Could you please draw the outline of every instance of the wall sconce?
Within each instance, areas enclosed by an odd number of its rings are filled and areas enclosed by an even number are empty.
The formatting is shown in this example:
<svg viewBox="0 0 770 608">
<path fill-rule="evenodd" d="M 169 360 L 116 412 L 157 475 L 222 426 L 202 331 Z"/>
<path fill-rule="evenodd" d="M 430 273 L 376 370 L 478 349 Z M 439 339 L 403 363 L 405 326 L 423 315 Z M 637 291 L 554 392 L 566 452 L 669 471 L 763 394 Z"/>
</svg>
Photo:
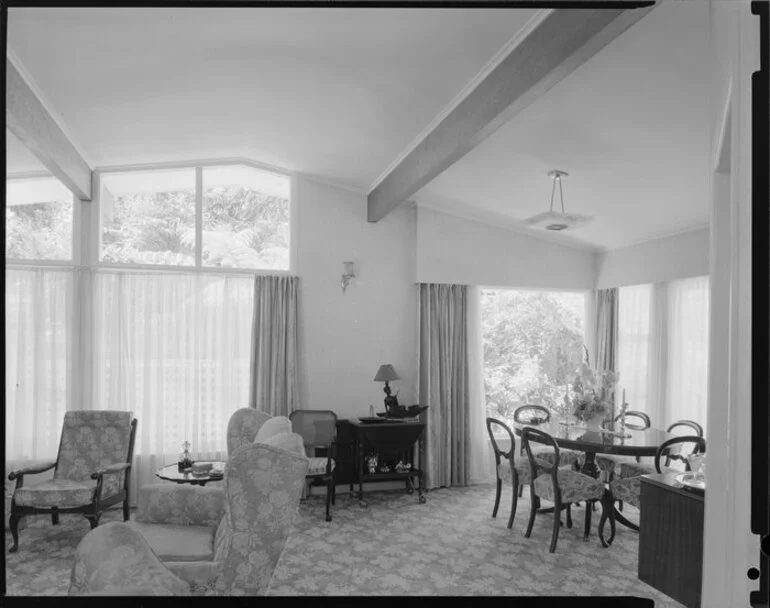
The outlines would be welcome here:
<svg viewBox="0 0 770 608">
<path fill-rule="evenodd" d="M 354 262 L 343 262 L 343 273 L 341 277 L 341 285 L 343 293 L 345 293 L 347 287 L 350 283 L 351 279 L 355 277 L 354 268 Z"/>
</svg>

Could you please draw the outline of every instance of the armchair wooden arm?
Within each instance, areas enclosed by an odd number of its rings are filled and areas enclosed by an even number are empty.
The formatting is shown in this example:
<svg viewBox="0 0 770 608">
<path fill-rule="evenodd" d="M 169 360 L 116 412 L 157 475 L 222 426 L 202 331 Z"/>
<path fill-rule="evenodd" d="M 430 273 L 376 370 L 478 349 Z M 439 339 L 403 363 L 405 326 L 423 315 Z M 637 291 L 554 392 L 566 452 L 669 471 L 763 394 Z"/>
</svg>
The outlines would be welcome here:
<svg viewBox="0 0 770 608">
<path fill-rule="evenodd" d="M 23 487 L 23 479 L 25 474 L 39 474 L 48 471 L 56 466 L 58 462 L 55 461 L 51 462 L 39 462 L 17 470 L 10 473 L 8 477 L 9 481 L 16 480 L 16 488 L 20 488 Z"/>
<path fill-rule="evenodd" d="M 131 463 L 118 463 L 106 466 L 99 470 L 91 474 L 91 479 L 95 480 L 104 475 L 109 474 L 113 474 L 123 472 L 131 467 Z"/>
</svg>

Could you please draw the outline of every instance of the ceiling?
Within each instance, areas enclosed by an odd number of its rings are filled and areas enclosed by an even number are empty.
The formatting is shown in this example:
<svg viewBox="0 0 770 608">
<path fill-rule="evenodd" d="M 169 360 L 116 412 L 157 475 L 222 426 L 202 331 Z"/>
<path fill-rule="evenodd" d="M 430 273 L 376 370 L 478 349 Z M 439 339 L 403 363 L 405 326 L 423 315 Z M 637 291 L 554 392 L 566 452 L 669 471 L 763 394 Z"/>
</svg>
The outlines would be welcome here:
<svg viewBox="0 0 770 608">
<path fill-rule="evenodd" d="M 8 14 L 8 53 L 92 167 L 140 163 L 240 157 L 319 177 L 366 192 L 538 12 L 532 10 L 353 9 L 239 8 L 224 9 L 10 8 Z M 520 220 L 548 209 L 551 185 L 547 170 L 563 169 L 566 211 L 597 216 L 593 223 L 573 233 L 539 233 L 547 238 L 597 249 L 612 248 L 708 225 L 709 135 L 708 2 L 666 1 L 414 196 L 419 204 L 514 227 Z M 8 172 L 37 170 L 40 166 L 15 138 L 8 138 Z"/>
<path fill-rule="evenodd" d="M 711 156 L 709 30 L 708 3 L 668 1 L 660 5 L 429 184 L 414 198 L 456 213 L 511 225 L 549 209 L 552 182 L 546 172 L 556 168 L 570 173 L 562 179 L 566 212 L 596 217 L 583 228 L 553 236 L 557 241 L 589 244 L 599 249 L 611 249 L 707 226 L 710 212 L 709 181 Z"/>
</svg>

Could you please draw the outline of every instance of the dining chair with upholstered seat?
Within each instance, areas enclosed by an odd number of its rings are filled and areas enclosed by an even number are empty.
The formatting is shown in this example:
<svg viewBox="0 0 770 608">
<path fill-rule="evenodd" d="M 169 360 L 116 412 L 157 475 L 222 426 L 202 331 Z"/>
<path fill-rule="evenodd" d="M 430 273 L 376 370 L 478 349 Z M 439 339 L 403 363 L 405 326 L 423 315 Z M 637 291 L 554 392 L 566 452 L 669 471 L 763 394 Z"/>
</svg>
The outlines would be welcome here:
<svg viewBox="0 0 770 608">
<path fill-rule="evenodd" d="M 641 476 L 649 474 L 660 473 L 677 473 L 690 470 L 687 456 L 694 454 L 706 454 L 706 443 L 704 438 L 694 435 L 674 437 L 665 441 L 658 447 L 654 459 L 654 464 L 632 462 L 622 464 L 619 477 L 610 482 L 607 498 L 611 507 L 614 501 L 624 501 L 640 509 Z M 615 535 L 615 514 L 613 508 L 605 508 L 599 523 L 599 534 L 604 546 L 603 531 L 606 520 L 610 520 L 610 538 L 605 542 L 610 545 Z M 634 524 L 631 529 L 639 529 Z"/>
<path fill-rule="evenodd" d="M 611 482 L 615 475 L 615 473 L 621 464 L 640 461 L 639 457 L 628 456 L 609 454 L 597 454 L 595 460 L 600 470 L 604 473 L 606 482 Z M 624 413 L 619 414 L 614 418 L 614 422 L 618 423 L 621 419 L 625 419 L 625 428 L 633 430 L 645 430 L 651 428 L 651 419 L 646 413 L 636 410 L 629 410 Z"/>
<path fill-rule="evenodd" d="M 330 513 L 330 505 L 335 503 L 335 492 L 334 473 L 336 466 L 337 426 L 337 414 L 330 410 L 293 410 L 289 416 L 293 431 L 302 437 L 309 463 L 306 479 L 311 483 L 319 481 L 326 486 L 326 513 L 325 518 L 327 522 L 332 520 Z M 325 452 L 319 456 L 319 451 Z"/>
<path fill-rule="evenodd" d="M 592 508 L 594 502 L 602 499 L 605 493 L 605 488 L 602 482 L 580 472 L 560 467 L 560 450 L 556 441 L 551 435 L 533 427 L 524 427 L 521 432 L 521 438 L 525 448 L 530 466 L 531 511 L 525 537 L 530 537 L 537 512 L 540 507 L 541 498 L 554 503 L 554 518 L 551 542 L 549 552 L 553 553 L 556 547 L 561 523 L 559 514 L 563 508 L 569 508 L 571 503 L 585 501 L 586 505 L 585 514 L 584 540 L 588 539 L 590 531 Z M 551 453 L 551 458 L 544 458 L 545 453 L 532 451 L 532 441 L 545 444 Z"/>
<path fill-rule="evenodd" d="M 495 418 L 487 417 L 486 424 L 495 457 L 496 487 L 495 501 L 491 517 L 496 517 L 500 501 L 503 484 L 510 484 L 512 488 L 512 501 L 511 510 L 507 526 L 510 530 L 514 521 L 520 489 L 530 481 L 530 469 L 527 459 L 516 459 L 516 444 L 514 434 L 505 423 Z M 510 443 L 510 448 L 506 451 L 501 448 L 495 435 L 495 430 L 506 432 Z"/>
<path fill-rule="evenodd" d="M 534 427 L 551 422 L 551 413 L 549 409 L 544 406 L 535 404 L 527 404 L 517 407 L 514 411 L 513 418 L 515 423 Z M 560 456 L 561 466 L 570 465 L 577 468 L 580 458 L 580 453 L 572 450 L 562 450 Z M 532 446 L 535 451 L 543 451 L 546 457 L 551 453 L 547 448 L 536 447 Z M 524 456 L 524 447 L 522 443 L 520 450 L 520 455 Z"/>
<path fill-rule="evenodd" d="M 50 514 L 54 525 L 59 524 L 59 515 L 77 513 L 87 518 L 92 529 L 97 527 L 104 509 L 122 502 L 124 520 L 129 520 L 129 483 L 137 422 L 131 411 L 87 410 L 73 410 L 65 413 L 58 453 L 56 460 L 10 472 L 8 479 L 17 482 L 12 496 L 9 524 L 13 540 L 10 552 L 18 551 L 18 523 L 25 515 Z M 25 475 L 42 473 L 54 468 L 53 479 L 25 486 Z"/>
</svg>

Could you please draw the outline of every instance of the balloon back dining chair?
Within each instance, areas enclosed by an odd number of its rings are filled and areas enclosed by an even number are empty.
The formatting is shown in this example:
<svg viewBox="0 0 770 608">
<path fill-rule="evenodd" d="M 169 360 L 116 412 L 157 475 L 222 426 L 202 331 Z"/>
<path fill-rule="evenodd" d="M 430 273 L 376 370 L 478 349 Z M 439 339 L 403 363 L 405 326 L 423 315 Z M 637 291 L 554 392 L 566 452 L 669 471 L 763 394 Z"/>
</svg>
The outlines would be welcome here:
<svg viewBox="0 0 770 608">
<path fill-rule="evenodd" d="M 507 527 L 511 529 L 514 520 L 520 488 L 529 483 L 530 479 L 530 469 L 528 461 L 524 459 L 516 458 L 516 443 L 514 434 L 505 423 L 495 418 L 487 417 L 486 424 L 495 457 L 496 487 L 496 493 L 492 516 L 496 517 L 499 505 L 503 483 L 512 486 L 512 505 Z M 499 442 L 500 436 L 509 440 L 511 445 L 507 451 L 502 449 Z M 498 437 L 494 431 L 498 432 Z"/>
</svg>

